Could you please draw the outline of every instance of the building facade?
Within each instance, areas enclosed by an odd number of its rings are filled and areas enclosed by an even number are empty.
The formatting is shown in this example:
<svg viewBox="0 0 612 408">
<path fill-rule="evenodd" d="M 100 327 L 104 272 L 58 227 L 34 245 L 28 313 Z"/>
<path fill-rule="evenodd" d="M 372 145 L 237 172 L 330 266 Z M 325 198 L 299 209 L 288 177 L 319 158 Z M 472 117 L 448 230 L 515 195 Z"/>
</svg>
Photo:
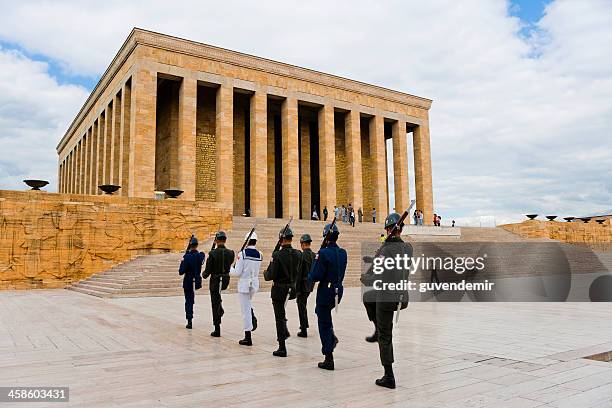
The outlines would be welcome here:
<svg viewBox="0 0 612 408">
<path fill-rule="evenodd" d="M 430 223 L 433 215 L 433 200 L 428 112 L 431 100 L 270 60 L 135 28 L 129 36 L 57 146 L 59 157 L 59 189 L 61 193 L 82 194 L 102 194 L 98 186 L 104 184 L 121 185 L 118 194 L 130 197 L 154 198 L 154 192 L 169 189 L 184 190 L 179 199 L 222 203 L 239 216 L 248 211 L 252 216 L 309 218 L 315 206 L 319 214 L 326 205 L 331 214 L 335 205 L 351 204 L 357 209 L 362 207 L 366 221 L 371 219 L 372 208 L 376 208 L 379 220 L 389 212 L 387 162 L 392 159 L 396 209 L 400 212 L 410 204 L 409 172 L 414 170 L 416 207 L 424 212 L 425 221 Z M 413 137 L 414 169 L 409 169 L 407 137 Z M 391 138 L 393 157 L 388 157 L 386 143 Z"/>
</svg>

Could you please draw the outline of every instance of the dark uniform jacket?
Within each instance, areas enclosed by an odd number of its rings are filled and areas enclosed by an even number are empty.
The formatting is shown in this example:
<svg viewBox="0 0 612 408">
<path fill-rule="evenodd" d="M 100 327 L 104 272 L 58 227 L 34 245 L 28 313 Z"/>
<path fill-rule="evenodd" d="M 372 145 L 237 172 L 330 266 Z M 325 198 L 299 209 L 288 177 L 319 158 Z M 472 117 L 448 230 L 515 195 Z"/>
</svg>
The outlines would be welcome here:
<svg viewBox="0 0 612 408">
<path fill-rule="evenodd" d="M 196 250 L 191 250 L 184 255 L 179 268 L 179 275 L 183 275 L 183 288 L 192 288 L 194 280 L 196 289 L 200 289 L 202 285 L 201 268 L 205 258 L 205 254 Z"/>
<path fill-rule="evenodd" d="M 296 282 L 302 257 L 301 252 L 296 249 L 292 248 L 291 244 L 287 244 L 282 246 L 279 250 L 273 253 L 270 264 L 263 274 L 266 281 L 273 281 L 273 285 L 271 289 L 271 297 L 273 301 L 284 301 L 289 291 L 294 291 L 296 286 Z"/>
<path fill-rule="evenodd" d="M 299 273 L 296 284 L 296 292 L 299 294 L 312 292 L 314 286 L 314 282 L 308 282 L 308 274 L 310 271 L 315 255 L 313 251 L 309 248 L 307 248 L 302 251 L 302 257 L 300 266 Z"/>
<path fill-rule="evenodd" d="M 219 245 L 213 250 L 209 254 L 203 276 L 204 280 L 210 276 L 210 286 L 209 284 L 210 291 L 217 292 L 221 289 L 221 279 L 223 278 L 228 279 L 230 269 L 235 257 L 234 252 L 223 245 Z"/>
<path fill-rule="evenodd" d="M 343 281 L 347 264 L 347 252 L 341 248 L 334 242 L 330 242 L 327 247 L 321 249 L 316 256 L 311 269 L 308 275 L 309 282 L 319 282 L 317 293 L 316 302 L 317 306 L 334 306 L 337 293 L 339 304 L 343 294 Z"/>
<path fill-rule="evenodd" d="M 406 308 L 408 303 L 408 290 L 372 290 L 363 294 L 363 302 L 377 302 L 382 309 L 397 310 L 398 301 L 402 303 L 401 309 Z M 381 274 L 375 274 L 372 267 L 368 271 L 361 276 L 361 281 L 365 287 L 373 287 L 374 281 L 379 280 L 383 282 L 392 282 L 394 283 L 410 279 L 409 269 L 399 268 L 385 268 Z M 389 257 L 394 258 L 398 255 L 402 256 L 407 255 L 410 259 L 413 255 L 413 250 L 412 245 L 403 241 L 400 237 L 395 236 L 390 238 L 383 243 L 380 252 L 379 257 L 385 258 Z"/>
</svg>

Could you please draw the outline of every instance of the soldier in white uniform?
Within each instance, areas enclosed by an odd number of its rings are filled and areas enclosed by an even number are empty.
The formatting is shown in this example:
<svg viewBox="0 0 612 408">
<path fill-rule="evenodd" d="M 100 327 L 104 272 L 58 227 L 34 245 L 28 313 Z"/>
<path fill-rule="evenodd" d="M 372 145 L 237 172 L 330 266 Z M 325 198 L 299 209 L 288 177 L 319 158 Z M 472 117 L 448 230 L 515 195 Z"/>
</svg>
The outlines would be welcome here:
<svg viewBox="0 0 612 408">
<path fill-rule="evenodd" d="M 230 275 L 238 277 L 237 290 L 239 294 L 245 334 L 245 338 L 239 341 L 239 345 L 252 346 L 251 332 L 255 330 L 257 326 L 257 322 L 252 307 L 252 298 L 259 288 L 259 274 L 261 263 L 263 259 L 262 253 L 256 249 L 257 234 L 253 232 L 245 249 L 238 253 L 236 263 L 230 270 Z M 249 238 L 247 233 L 245 239 Z"/>
</svg>

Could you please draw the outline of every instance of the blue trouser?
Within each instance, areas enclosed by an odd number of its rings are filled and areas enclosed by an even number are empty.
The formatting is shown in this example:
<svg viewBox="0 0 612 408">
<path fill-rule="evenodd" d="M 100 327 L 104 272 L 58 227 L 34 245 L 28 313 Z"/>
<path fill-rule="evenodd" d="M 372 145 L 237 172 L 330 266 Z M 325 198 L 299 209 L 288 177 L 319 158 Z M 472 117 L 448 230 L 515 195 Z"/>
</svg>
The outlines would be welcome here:
<svg viewBox="0 0 612 408">
<path fill-rule="evenodd" d="M 189 287 L 184 287 L 185 305 L 185 309 L 186 319 L 190 320 L 193 319 L 193 307 L 195 299 L 195 294 L 193 286 Z"/>
<path fill-rule="evenodd" d="M 317 305 L 315 309 L 318 319 L 318 327 L 320 338 L 322 345 L 322 354 L 325 355 L 332 353 L 334 349 L 335 345 L 335 337 L 333 328 L 332 315 L 332 311 L 335 305 L 327 306 L 323 306 Z"/>
</svg>

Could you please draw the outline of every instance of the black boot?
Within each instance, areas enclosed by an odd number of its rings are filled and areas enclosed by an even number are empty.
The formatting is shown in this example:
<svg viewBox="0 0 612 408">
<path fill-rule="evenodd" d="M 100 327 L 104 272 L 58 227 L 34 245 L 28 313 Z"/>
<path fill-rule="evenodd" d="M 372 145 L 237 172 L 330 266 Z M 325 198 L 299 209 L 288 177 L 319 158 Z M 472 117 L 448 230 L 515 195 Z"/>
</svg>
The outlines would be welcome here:
<svg viewBox="0 0 612 408">
<path fill-rule="evenodd" d="M 279 341 L 279 346 L 277 350 L 273 352 L 273 355 L 279 357 L 287 357 L 287 352 L 285 344 L 285 343 L 284 339 L 283 341 Z"/>
<path fill-rule="evenodd" d="M 209 334 L 213 337 L 219 337 L 221 336 L 220 329 L 220 325 L 215 325 L 215 330 Z"/>
<path fill-rule="evenodd" d="M 305 328 L 300 328 L 300 332 L 298 332 L 297 336 L 302 338 L 306 338 L 308 337 L 307 333 L 307 329 Z"/>
<path fill-rule="evenodd" d="M 252 327 L 253 325 L 252 331 L 255 331 L 257 328 L 257 319 L 254 313 L 253 309 L 251 309 L 252 321 Z"/>
<path fill-rule="evenodd" d="M 325 355 L 325 359 L 323 362 L 319 362 L 318 365 L 319 368 L 327 370 L 334 370 L 334 366 L 333 353 L 328 353 L 330 354 Z"/>
<path fill-rule="evenodd" d="M 252 342 L 251 333 L 250 331 L 245 331 L 245 337 L 244 339 L 239 341 L 239 344 L 242 345 L 248 346 L 252 346 Z"/>
<path fill-rule="evenodd" d="M 378 342 L 378 330 L 374 330 L 376 331 L 370 336 L 368 336 L 364 339 L 368 342 L 373 343 Z"/>
<path fill-rule="evenodd" d="M 192 329 L 192 319 L 187 319 L 187 323 L 186 328 L 188 329 Z"/>
<path fill-rule="evenodd" d="M 375 381 L 375 384 L 379 386 L 388 388 L 393 389 L 395 389 L 396 385 L 395 384 L 395 380 L 392 368 L 393 367 L 389 364 L 390 365 L 385 365 L 384 368 L 385 372 L 383 377 Z"/>
</svg>

